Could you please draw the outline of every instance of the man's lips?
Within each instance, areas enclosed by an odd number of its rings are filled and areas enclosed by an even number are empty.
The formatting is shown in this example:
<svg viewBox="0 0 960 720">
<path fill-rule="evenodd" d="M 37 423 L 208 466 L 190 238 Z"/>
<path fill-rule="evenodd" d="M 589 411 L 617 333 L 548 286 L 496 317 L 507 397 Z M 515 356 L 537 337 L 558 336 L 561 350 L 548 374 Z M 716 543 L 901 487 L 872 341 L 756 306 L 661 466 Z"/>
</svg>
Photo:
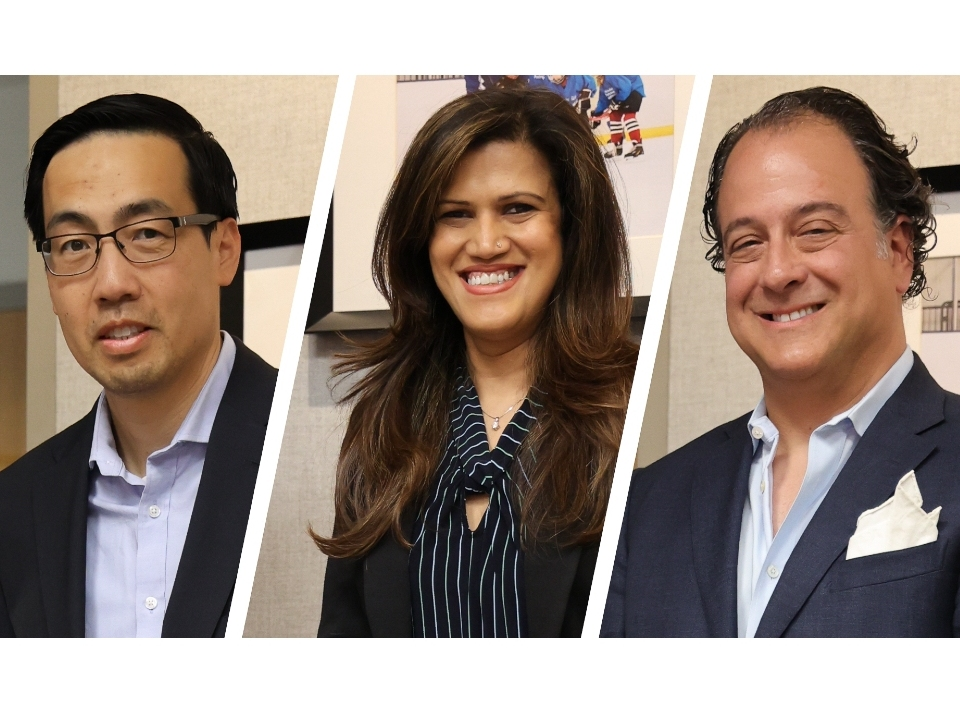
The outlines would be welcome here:
<svg viewBox="0 0 960 720">
<path fill-rule="evenodd" d="M 801 319 L 806 316 L 814 314 L 824 307 L 824 303 L 816 303 L 791 309 L 778 309 L 774 311 L 765 313 L 758 313 L 763 319 L 776 323 L 785 323 Z"/>
<path fill-rule="evenodd" d="M 132 321 L 120 321 L 106 324 L 100 330 L 96 339 L 109 353 L 122 353 L 134 351 L 144 343 L 149 335 L 151 328 L 144 324 Z"/>
<path fill-rule="evenodd" d="M 100 339 L 125 339 L 129 337 L 140 333 L 147 329 L 146 326 L 137 324 L 125 324 L 113 326 L 106 330 L 100 332 Z"/>
</svg>

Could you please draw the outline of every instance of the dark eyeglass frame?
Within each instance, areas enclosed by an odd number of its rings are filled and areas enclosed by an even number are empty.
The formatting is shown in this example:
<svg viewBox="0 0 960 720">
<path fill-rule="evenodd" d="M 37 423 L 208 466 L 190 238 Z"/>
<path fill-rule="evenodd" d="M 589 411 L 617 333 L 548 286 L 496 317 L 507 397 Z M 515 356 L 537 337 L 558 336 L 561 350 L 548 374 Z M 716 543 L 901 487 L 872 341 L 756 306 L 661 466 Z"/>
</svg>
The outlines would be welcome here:
<svg viewBox="0 0 960 720">
<path fill-rule="evenodd" d="M 130 223 L 103 234 L 87 233 L 68 233 L 36 240 L 36 250 L 42 255 L 47 272 L 58 277 L 67 277 L 81 275 L 91 271 L 97 265 L 101 251 L 101 241 L 105 238 L 112 238 L 121 254 L 130 262 L 136 264 L 145 264 L 159 261 L 169 257 L 176 251 L 177 229 L 190 226 L 207 226 L 222 221 L 221 217 L 214 214 L 200 213 L 184 216 L 162 217 L 149 218 Z M 174 243 L 170 253 L 166 255 L 148 260 L 133 260 L 126 255 L 123 245 L 119 242 L 116 236 L 120 231 L 130 227 L 158 220 L 170 221 L 174 228 Z M 96 244 L 95 259 L 92 265 L 85 270 L 74 273 L 57 273 L 52 270 L 48 261 L 52 248 L 51 241 L 61 238 L 80 236 L 93 238 Z"/>
</svg>

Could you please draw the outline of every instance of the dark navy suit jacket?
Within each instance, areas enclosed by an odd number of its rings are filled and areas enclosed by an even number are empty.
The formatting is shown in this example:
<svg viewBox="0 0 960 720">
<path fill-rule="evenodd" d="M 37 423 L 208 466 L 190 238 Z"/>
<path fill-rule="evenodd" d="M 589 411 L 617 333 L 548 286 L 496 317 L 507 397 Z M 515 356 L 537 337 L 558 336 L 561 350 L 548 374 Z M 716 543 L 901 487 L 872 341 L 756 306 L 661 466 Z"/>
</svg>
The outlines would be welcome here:
<svg viewBox="0 0 960 720">
<path fill-rule="evenodd" d="M 786 564 L 755 636 L 958 636 L 960 628 L 960 397 L 940 389 L 916 355 L 912 370 L 869 427 L 807 527 Z M 747 427 L 748 414 L 713 430 L 633 476 L 600 636 L 737 636 L 737 564 L 742 515 L 747 495 L 752 446 Z M 913 548 L 846 560 L 846 548 L 861 513 L 890 499 L 900 478 L 914 468 L 926 512 L 942 505 L 936 542 Z"/>
<path fill-rule="evenodd" d="M 96 406 L 87 416 L 42 444 L 0 474 L 0 636 L 84 637 L 85 628 L 86 535 L 90 470 L 89 465 Z M 278 372 L 236 339 L 238 353 L 211 431 L 195 504 L 162 631 L 164 637 L 220 637 L 224 635 Z"/>
</svg>

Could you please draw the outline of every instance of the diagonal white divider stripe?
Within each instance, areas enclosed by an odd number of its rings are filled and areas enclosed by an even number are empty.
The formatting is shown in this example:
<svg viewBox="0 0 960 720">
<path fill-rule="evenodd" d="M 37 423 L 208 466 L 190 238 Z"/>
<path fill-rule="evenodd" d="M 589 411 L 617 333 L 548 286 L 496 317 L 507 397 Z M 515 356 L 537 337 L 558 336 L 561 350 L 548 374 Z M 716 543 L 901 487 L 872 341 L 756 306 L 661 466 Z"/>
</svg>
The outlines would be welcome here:
<svg viewBox="0 0 960 720">
<path fill-rule="evenodd" d="M 644 414 L 647 401 L 670 288 L 708 100 L 712 75 L 697 75 L 694 81 L 660 250 L 640 349 L 608 506 L 582 637 L 598 637 L 611 576 Z"/>
<path fill-rule="evenodd" d="M 226 633 L 227 638 L 242 637 L 258 560 L 299 357 L 334 186 L 356 77 L 352 75 L 339 75 L 327 131 L 314 199 L 295 292 L 283 348 L 279 373 L 248 523 Z"/>
</svg>

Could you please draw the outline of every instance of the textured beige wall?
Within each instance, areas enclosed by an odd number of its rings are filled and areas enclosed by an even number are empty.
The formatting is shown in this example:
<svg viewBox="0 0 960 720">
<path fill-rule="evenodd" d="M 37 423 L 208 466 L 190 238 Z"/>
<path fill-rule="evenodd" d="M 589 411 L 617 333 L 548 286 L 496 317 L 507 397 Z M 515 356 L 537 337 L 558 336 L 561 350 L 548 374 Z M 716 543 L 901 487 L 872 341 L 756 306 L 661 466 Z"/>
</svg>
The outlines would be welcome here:
<svg viewBox="0 0 960 720">
<path fill-rule="evenodd" d="M 677 259 L 670 302 L 668 447 L 673 450 L 721 423 L 748 411 L 757 403 L 762 391 L 759 375 L 731 338 L 725 321 L 723 280 L 703 258 L 707 246 L 700 240 L 701 210 L 710 158 L 724 132 L 736 122 L 759 108 L 765 101 L 782 92 L 817 85 L 830 85 L 858 94 L 882 117 L 891 131 L 903 141 L 915 134 L 919 142 L 912 161 L 918 166 L 960 165 L 960 77 L 815 77 L 794 76 L 788 77 L 714 77 Z"/>
<path fill-rule="evenodd" d="M 162 96 L 181 104 L 215 135 L 231 159 L 238 179 L 238 202 L 241 222 L 248 223 L 310 214 L 336 81 L 335 76 L 128 76 L 61 76 L 59 80 L 58 111 L 63 115 L 96 98 L 112 93 L 141 92 Z M 56 430 L 61 430 L 79 419 L 92 407 L 100 388 L 76 363 L 58 331 L 55 350 Z"/>
<path fill-rule="evenodd" d="M 646 406 L 644 410 L 642 428 L 635 461 L 636 467 L 644 467 L 658 459 L 668 452 L 670 362 L 669 358 L 670 318 L 668 307 L 659 339 L 648 337 L 647 342 L 658 341 L 656 359 Z M 674 114 L 675 120 L 674 169 L 678 163 L 681 146 L 686 134 L 686 122 L 695 76 L 675 76 L 675 105 Z M 655 263 L 659 258 L 646 260 Z M 700 128 L 694 128 L 692 132 L 698 132 Z M 652 279 L 653 268 L 649 270 Z"/>
<path fill-rule="evenodd" d="M 326 557 L 313 544 L 307 533 L 308 523 L 319 533 L 330 535 L 333 524 L 333 492 L 337 460 L 350 408 L 337 407 L 334 397 L 343 392 L 332 393 L 328 382 L 335 353 L 342 353 L 348 348 L 334 332 L 304 335 L 290 407 L 244 633 L 248 637 L 315 637 L 319 621 Z M 352 338 L 373 337 L 366 333 L 351 333 Z"/>
<path fill-rule="evenodd" d="M 113 93 L 142 92 L 161 96 L 181 104 L 214 134 L 231 159 L 238 179 L 238 204 L 243 224 L 310 214 L 336 80 L 333 76 L 62 76 L 60 80 L 60 114 L 65 114 L 96 98 Z"/>
</svg>

